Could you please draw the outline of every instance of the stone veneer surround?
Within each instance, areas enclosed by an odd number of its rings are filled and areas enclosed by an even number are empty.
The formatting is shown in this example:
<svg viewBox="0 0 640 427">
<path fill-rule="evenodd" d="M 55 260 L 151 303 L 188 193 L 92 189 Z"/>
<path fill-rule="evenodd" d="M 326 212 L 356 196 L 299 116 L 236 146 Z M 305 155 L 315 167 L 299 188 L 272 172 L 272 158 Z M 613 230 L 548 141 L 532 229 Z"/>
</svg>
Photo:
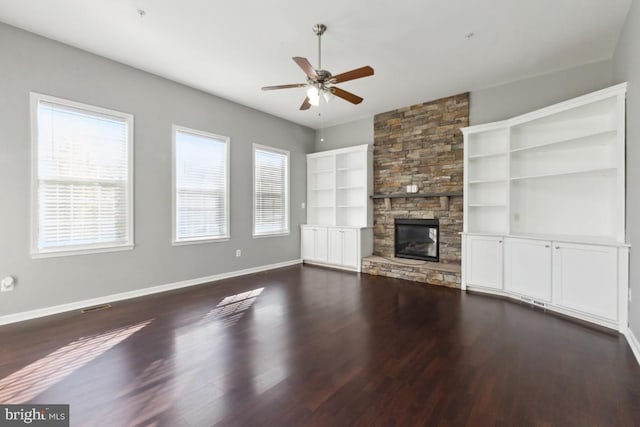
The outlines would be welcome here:
<svg viewBox="0 0 640 427">
<path fill-rule="evenodd" d="M 463 192 L 463 136 L 459 128 L 469 125 L 469 94 L 465 93 L 376 115 L 374 119 L 374 194 L 406 193 L 406 185 L 417 184 L 419 193 L 440 193 Z M 374 199 L 374 256 L 363 260 L 362 272 L 397 277 L 424 283 L 460 287 L 461 239 L 463 220 L 463 203 L 461 195 L 446 198 L 436 197 L 390 199 L 390 207 L 385 199 Z M 394 220 L 396 218 L 438 218 L 440 223 L 440 262 L 408 262 L 394 258 Z"/>
</svg>

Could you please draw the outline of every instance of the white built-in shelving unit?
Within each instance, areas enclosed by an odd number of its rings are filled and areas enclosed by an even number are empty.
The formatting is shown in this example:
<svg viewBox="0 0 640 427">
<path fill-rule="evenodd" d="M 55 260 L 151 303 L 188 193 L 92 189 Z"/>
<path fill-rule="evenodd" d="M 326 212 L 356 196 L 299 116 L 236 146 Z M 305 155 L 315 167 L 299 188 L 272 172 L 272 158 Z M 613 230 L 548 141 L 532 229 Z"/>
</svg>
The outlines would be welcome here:
<svg viewBox="0 0 640 427">
<path fill-rule="evenodd" d="M 628 247 L 625 243 L 625 103 L 626 83 L 612 87 L 504 121 L 465 128 L 465 172 L 463 252 L 463 286 L 521 298 L 548 308 L 621 330 L 626 329 L 626 311 Z M 574 264 L 584 262 L 582 270 Z"/>
<path fill-rule="evenodd" d="M 372 250 L 372 231 L 373 213 L 371 196 L 373 187 L 372 172 L 372 148 L 369 144 L 315 153 L 307 155 L 307 224 L 302 226 L 302 258 L 307 262 L 325 264 L 359 271 L 361 257 L 370 255 Z"/>
</svg>

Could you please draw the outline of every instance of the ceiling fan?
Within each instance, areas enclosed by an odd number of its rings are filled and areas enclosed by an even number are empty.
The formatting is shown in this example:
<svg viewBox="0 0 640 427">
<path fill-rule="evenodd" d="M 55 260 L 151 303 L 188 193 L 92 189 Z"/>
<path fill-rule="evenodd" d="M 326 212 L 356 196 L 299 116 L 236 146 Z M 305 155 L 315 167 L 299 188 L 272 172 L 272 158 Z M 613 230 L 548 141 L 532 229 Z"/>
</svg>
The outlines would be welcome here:
<svg viewBox="0 0 640 427">
<path fill-rule="evenodd" d="M 279 85 L 262 87 L 262 90 L 271 90 L 307 87 L 307 94 L 299 110 L 306 110 L 313 106 L 319 105 L 321 94 L 327 102 L 334 95 L 354 104 L 358 104 L 362 102 L 363 98 L 332 85 L 373 75 L 375 70 L 370 66 L 366 66 L 342 73 L 333 76 L 329 71 L 322 69 L 321 56 L 321 38 L 327 28 L 324 24 L 316 24 L 313 28 L 314 33 L 318 36 L 318 69 L 314 69 L 310 62 L 305 57 L 292 57 L 293 61 L 304 71 L 307 76 L 307 83 Z"/>
</svg>

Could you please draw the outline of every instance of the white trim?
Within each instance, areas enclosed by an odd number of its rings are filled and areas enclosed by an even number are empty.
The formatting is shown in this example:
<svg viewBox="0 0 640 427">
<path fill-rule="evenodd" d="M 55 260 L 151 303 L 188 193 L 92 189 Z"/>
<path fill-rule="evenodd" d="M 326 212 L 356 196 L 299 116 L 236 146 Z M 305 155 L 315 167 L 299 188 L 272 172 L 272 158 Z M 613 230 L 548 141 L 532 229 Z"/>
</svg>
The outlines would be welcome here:
<svg viewBox="0 0 640 427">
<path fill-rule="evenodd" d="M 569 317 L 575 318 L 602 326 L 617 331 L 622 334 L 626 334 L 626 330 L 621 328 L 618 322 L 614 320 L 612 320 L 562 307 L 558 307 L 547 301 L 540 301 L 544 303 L 544 307 L 534 305 L 535 307 L 559 313 Z M 523 296 L 507 291 L 496 289 L 490 289 L 468 284 L 466 286 L 466 291 L 488 294 L 505 297 L 526 304 L 531 304 L 526 301 L 528 300 L 538 300 L 539 298 Z"/>
<path fill-rule="evenodd" d="M 275 237 L 288 236 L 290 233 L 290 209 L 291 205 L 290 200 L 290 151 L 269 146 L 253 143 L 252 146 L 252 180 L 253 184 L 252 193 L 253 206 L 252 211 L 252 238 L 258 238 Z M 285 179 L 286 191 L 285 209 L 286 219 L 286 229 L 270 233 L 263 233 L 257 234 L 255 229 L 256 221 L 256 166 L 255 162 L 257 149 L 264 151 L 268 151 L 279 154 L 285 155 L 286 159 L 286 175 Z"/>
<path fill-rule="evenodd" d="M 299 259 L 250 268 L 177 282 L 126 292 L 85 300 L 39 309 L 32 310 L 8 315 L 0 316 L 0 325 L 4 325 L 47 316 L 80 309 L 92 306 L 135 298 L 159 293 L 177 289 L 184 288 L 241 276 L 299 264 L 303 261 Z"/>
<path fill-rule="evenodd" d="M 337 264 L 333 264 L 326 262 L 310 260 L 303 260 L 303 263 L 306 264 L 324 267 L 327 267 L 335 269 L 353 272 L 360 273 L 360 269 L 357 267 L 350 267 Z"/>
<path fill-rule="evenodd" d="M 373 151 L 373 144 L 362 144 L 360 145 L 347 147 L 338 149 L 334 149 L 316 152 L 307 154 L 307 158 L 323 157 L 327 155 L 332 154 L 332 155 L 359 151 L 365 149 L 362 147 L 367 147 L 366 149 L 369 151 Z"/>
<path fill-rule="evenodd" d="M 290 232 L 288 231 L 286 232 L 281 232 L 265 234 L 253 235 L 253 238 L 256 239 L 266 238 L 275 237 L 285 237 L 290 235 Z"/>
<path fill-rule="evenodd" d="M 92 254 L 100 253 L 113 252 L 126 251 L 134 249 L 134 245 L 128 244 L 127 245 L 111 246 L 99 246 L 91 247 L 87 246 L 86 249 L 69 250 L 61 251 L 53 251 L 51 252 L 43 251 L 36 253 L 32 253 L 31 256 L 32 259 L 37 259 L 57 257 L 72 256 Z"/>
<path fill-rule="evenodd" d="M 625 336 L 630 347 L 638 363 L 640 364 L 640 343 L 630 328 L 628 328 L 626 332 Z"/>
<path fill-rule="evenodd" d="M 178 246 L 194 244 L 210 243 L 226 241 L 230 240 L 231 235 L 230 210 L 230 137 L 211 133 L 173 124 L 172 129 L 171 166 L 172 177 L 171 180 L 171 206 L 172 222 L 171 241 L 173 246 Z M 177 132 L 181 132 L 212 139 L 224 141 L 226 153 L 226 162 L 225 205 L 226 233 L 220 236 L 207 236 L 194 238 L 178 239 L 177 237 L 176 216 L 176 204 L 177 200 L 176 195 L 176 136 Z"/>
<path fill-rule="evenodd" d="M 81 255 L 124 250 L 130 250 L 134 248 L 134 148 L 134 118 L 133 114 L 118 111 L 34 92 L 30 92 L 31 151 L 30 156 L 31 160 L 30 231 L 30 252 L 32 258 L 38 258 Z M 38 248 L 38 175 L 38 108 L 40 101 L 44 101 L 83 110 L 94 113 L 107 115 L 125 120 L 128 128 L 127 142 L 128 146 L 128 180 L 127 184 L 128 198 L 128 215 L 127 240 L 124 244 L 120 243 L 111 245 L 107 244 L 71 246 L 62 246 L 43 250 Z"/>
<path fill-rule="evenodd" d="M 226 242 L 232 240 L 228 237 L 212 238 L 205 237 L 207 238 L 202 238 L 186 239 L 178 241 L 172 241 L 172 246 L 184 246 L 188 245 L 214 243 Z"/>
</svg>

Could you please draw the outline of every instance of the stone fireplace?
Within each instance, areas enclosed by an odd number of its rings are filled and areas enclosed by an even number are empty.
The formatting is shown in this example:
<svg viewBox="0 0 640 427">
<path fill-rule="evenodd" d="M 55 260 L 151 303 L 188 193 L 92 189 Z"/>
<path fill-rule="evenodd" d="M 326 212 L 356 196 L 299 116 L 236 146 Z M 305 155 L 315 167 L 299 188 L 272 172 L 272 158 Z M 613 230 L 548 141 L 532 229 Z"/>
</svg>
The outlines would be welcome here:
<svg viewBox="0 0 640 427">
<path fill-rule="evenodd" d="M 374 255 L 363 259 L 362 272 L 406 279 L 424 283 L 460 288 L 461 238 L 463 219 L 463 138 L 460 128 L 468 126 L 469 108 L 469 94 L 462 94 L 375 115 L 374 123 Z M 438 222 L 438 257 L 429 259 L 411 260 L 397 256 L 395 224 L 399 220 L 432 220 Z M 406 193 L 407 186 L 417 186 L 417 193 Z"/>
</svg>

